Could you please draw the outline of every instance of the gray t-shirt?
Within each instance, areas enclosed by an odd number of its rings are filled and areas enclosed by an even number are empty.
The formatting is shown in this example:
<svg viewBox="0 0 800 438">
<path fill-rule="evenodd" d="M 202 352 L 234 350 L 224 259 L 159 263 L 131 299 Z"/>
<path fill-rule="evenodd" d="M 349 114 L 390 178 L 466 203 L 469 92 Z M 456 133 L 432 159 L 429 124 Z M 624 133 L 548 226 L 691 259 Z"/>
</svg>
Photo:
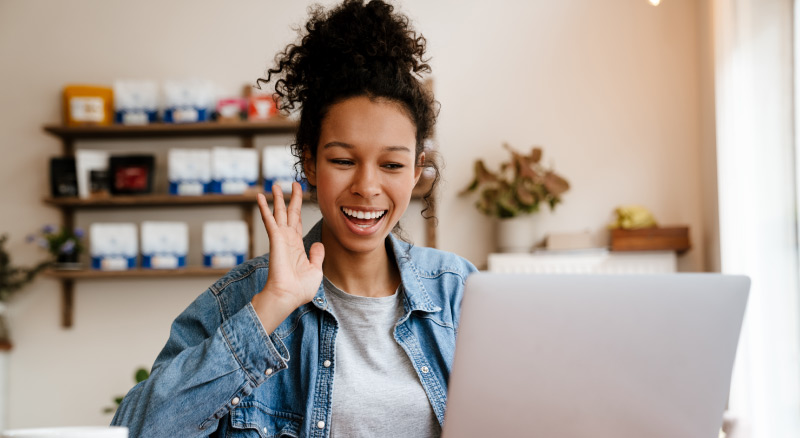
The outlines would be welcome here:
<svg viewBox="0 0 800 438">
<path fill-rule="evenodd" d="M 440 436 L 441 428 L 409 358 L 394 338 L 394 326 L 403 314 L 402 295 L 402 284 L 392 296 L 375 298 L 351 295 L 343 291 L 324 278 L 323 282 L 330 306 L 339 323 L 335 344 L 334 374 L 331 421 L 331 438 L 370 437 L 398 437 L 419 438 Z"/>
</svg>

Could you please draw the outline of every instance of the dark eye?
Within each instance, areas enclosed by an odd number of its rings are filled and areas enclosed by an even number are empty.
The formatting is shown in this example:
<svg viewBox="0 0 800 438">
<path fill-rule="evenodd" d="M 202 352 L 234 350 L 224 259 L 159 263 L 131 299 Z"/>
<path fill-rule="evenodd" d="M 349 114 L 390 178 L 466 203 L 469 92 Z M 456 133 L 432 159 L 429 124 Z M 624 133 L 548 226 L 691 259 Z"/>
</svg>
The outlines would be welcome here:
<svg viewBox="0 0 800 438">
<path fill-rule="evenodd" d="M 330 162 L 337 165 L 341 165 L 348 166 L 346 165 L 351 165 L 354 163 L 350 160 L 342 159 L 331 159 Z"/>
<path fill-rule="evenodd" d="M 403 164 L 395 163 L 388 163 L 383 166 L 386 167 L 386 168 L 394 170 L 403 168 L 404 166 Z"/>
</svg>

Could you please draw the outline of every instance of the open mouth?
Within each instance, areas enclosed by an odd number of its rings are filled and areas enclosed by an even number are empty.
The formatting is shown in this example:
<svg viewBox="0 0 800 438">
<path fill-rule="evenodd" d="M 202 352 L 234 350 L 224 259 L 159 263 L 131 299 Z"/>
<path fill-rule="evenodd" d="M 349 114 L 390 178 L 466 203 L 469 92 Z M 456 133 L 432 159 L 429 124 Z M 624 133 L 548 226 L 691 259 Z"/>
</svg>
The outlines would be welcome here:
<svg viewBox="0 0 800 438">
<path fill-rule="evenodd" d="M 363 229 L 367 229 L 379 223 L 388 211 L 389 210 L 379 210 L 371 211 L 355 210 L 344 207 L 341 207 L 341 210 L 349 221 L 356 226 Z"/>
</svg>

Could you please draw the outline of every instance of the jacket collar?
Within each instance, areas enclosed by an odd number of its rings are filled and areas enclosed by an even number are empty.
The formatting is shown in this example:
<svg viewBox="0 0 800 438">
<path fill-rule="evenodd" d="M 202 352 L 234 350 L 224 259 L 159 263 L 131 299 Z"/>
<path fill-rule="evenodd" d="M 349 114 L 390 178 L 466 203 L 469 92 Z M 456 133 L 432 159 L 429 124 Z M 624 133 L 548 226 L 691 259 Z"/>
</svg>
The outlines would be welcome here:
<svg viewBox="0 0 800 438">
<path fill-rule="evenodd" d="M 402 286 L 405 292 L 404 297 L 404 302 L 406 313 L 416 310 L 427 312 L 436 312 L 442 309 L 433 303 L 419 275 L 418 270 L 410 256 L 411 245 L 401 240 L 391 232 L 386 239 L 392 249 L 400 273 Z M 321 241 L 322 219 L 311 228 L 304 238 L 304 244 L 307 255 L 312 244 Z M 320 284 L 318 291 L 311 303 L 322 310 L 326 310 L 328 306 L 323 285 Z"/>
</svg>

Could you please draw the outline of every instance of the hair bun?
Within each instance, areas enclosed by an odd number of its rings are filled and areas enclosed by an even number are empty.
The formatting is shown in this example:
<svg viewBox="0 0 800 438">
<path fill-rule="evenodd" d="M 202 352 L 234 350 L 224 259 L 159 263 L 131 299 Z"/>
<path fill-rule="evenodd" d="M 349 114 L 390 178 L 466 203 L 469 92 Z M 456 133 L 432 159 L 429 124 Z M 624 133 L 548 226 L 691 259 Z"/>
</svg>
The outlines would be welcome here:
<svg viewBox="0 0 800 438">
<path fill-rule="evenodd" d="M 373 1 L 365 5 L 360 1 L 345 1 L 339 8 L 333 10 L 326 16 L 318 10 L 316 17 L 321 19 L 306 26 L 309 32 L 308 39 L 316 39 L 314 46 L 318 44 L 320 50 L 328 53 L 331 57 L 320 57 L 321 61 L 329 63 L 333 66 L 340 62 L 341 67 L 349 66 L 357 69 L 390 66 L 400 71 L 417 73 L 430 70 L 423 58 L 425 51 L 425 39 L 414 32 L 407 17 L 394 13 L 394 6 L 380 1 Z"/>
<path fill-rule="evenodd" d="M 430 72 L 430 67 L 425 59 L 426 39 L 414 31 L 407 17 L 394 13 L 394 6 L 379 0 L 374 0 L 365 4 L 363 0 L 347 0 L 328 11 L 319 5 L 309 8 L 310 17 L 304 28 L 305 32 L 299 44 L 292 44 L 276 57 L 277 68 L 268 70 L 267 83 L 273 74 L 282 76 L 276 83 L 276 92 L 281 98 L 281 109 L 292 109 L 296 104 L 307 105 L 313 100 L 327 101 L 324 96 L 319 96 L 321 90 L 334 86 L 342 91 L 362 89 L 376 81 L 396 80 L 400 79 L 411 80 L 410 75 L 419 76 L 424 72 Z M 315 97 L 311 99 L 308 92 L 314 93 Z"/>
</svg>

